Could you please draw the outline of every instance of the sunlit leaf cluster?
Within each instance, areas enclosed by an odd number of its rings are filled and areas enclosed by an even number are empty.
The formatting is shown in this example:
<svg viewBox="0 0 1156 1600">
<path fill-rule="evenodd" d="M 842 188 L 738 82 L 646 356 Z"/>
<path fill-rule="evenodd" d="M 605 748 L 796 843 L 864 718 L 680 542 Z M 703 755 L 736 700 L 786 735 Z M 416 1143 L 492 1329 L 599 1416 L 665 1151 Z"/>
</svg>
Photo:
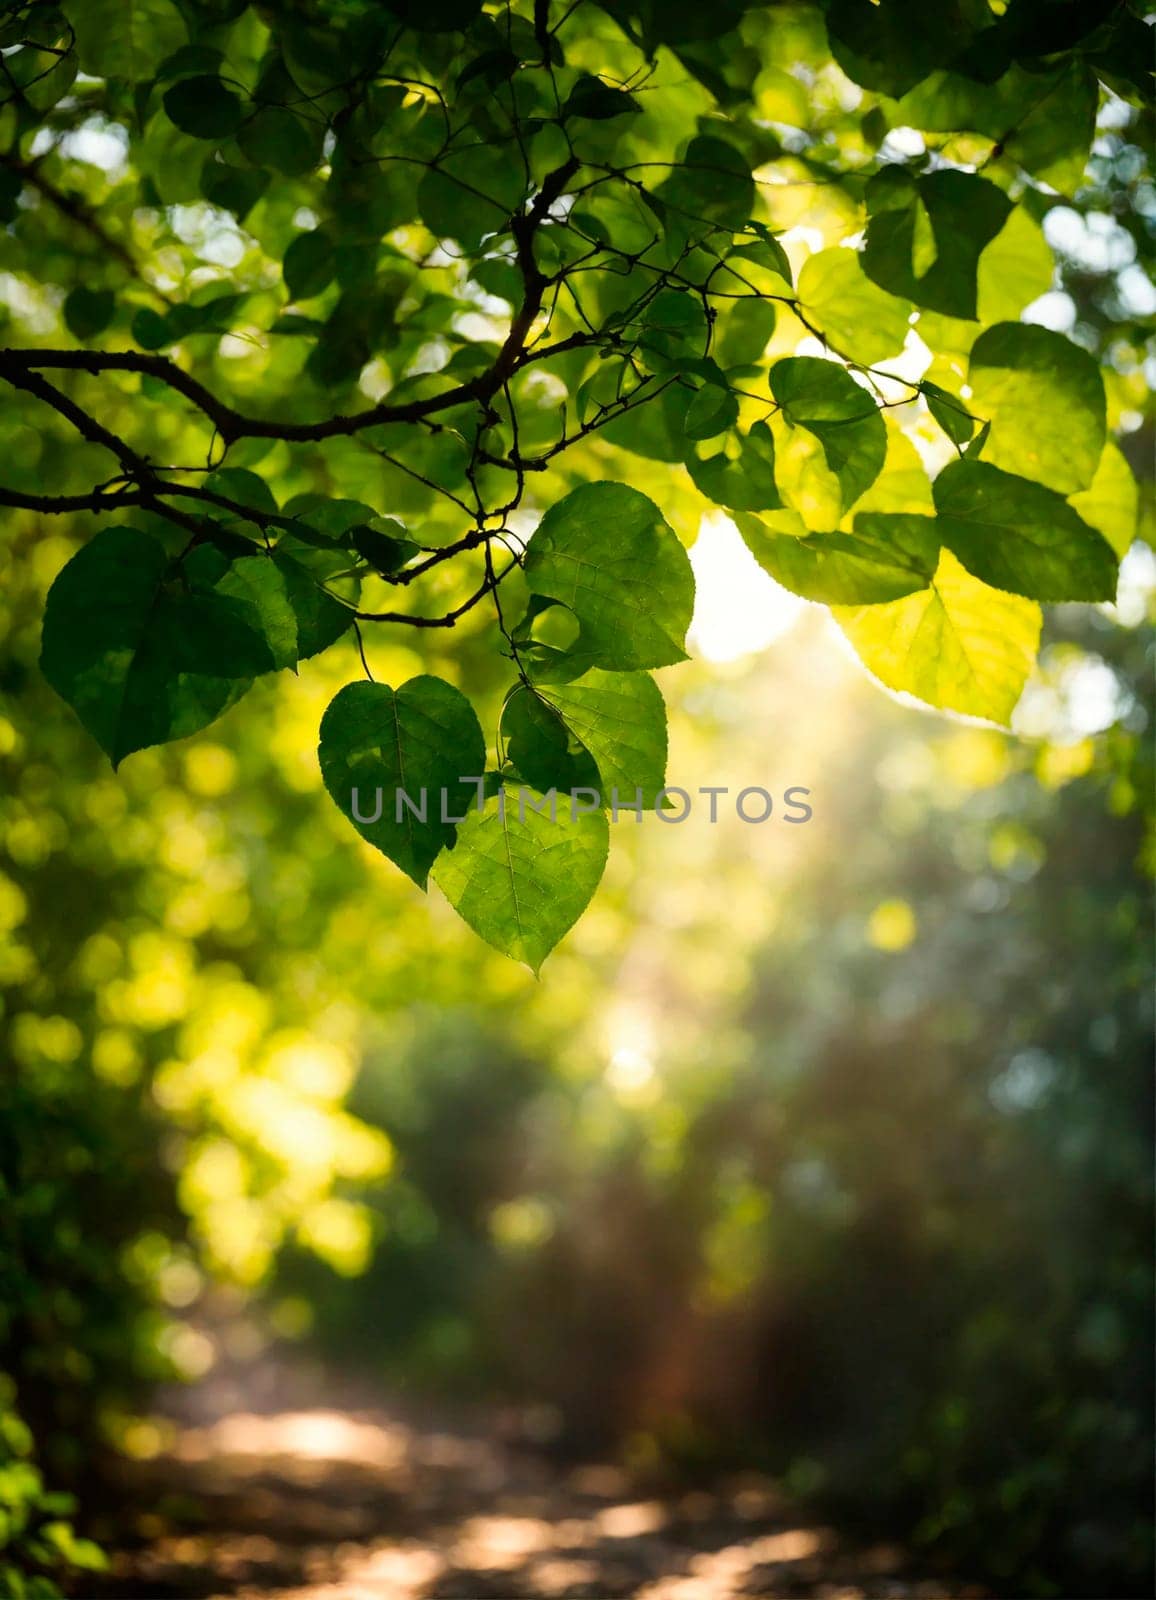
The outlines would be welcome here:
<svg viewBox="0 0 1156 1600">
<path fill-rule="evenodd" d="M 431 877 L 483 938 L 536 968 L 589 903 L 602 873 L 615 797 L 663 805 L 666 714 L 652 671 L 684 660 L 695 589 L 686 549 L 705 510 L 732 514 L 754 558 L 787 590 L 832 609 L 863 663 L 885 684 L 945 710 L 1006 723 L 1034 666 L 1044 603 L 1109 600 L 1136 522 L 1135 485 L 1110 435 L 1113 409 L 1099 362 L 1072 338 L 1020 316 L 1053 282 L 1040 216 L 1081 182 L 1104 94 L 1151 105 L 1150 34 L 1138 7 L 843 0 L 812 6 L 414 1 L 36 0 L 5 7 L 0 35 L 0 263 L 19 291 L 0 377 L 19 398 L 36 450 L 13 438 L 0 495 L 13 514 L 75 516 L 90 537 L 58 577 L 45 609 L 43 671 L 113 761 L 207 727 L 264 675 L 289 669 L 355 633 L 367 680 L 341 689 L 323 718 L 319 755 L 326 786 L 355 827 L 419 885 Z M 384 630 L 453 628 L 488 627 L 509 681 L 498 723 L 483 728 L 465 683 L 374 681 L 373 656 Z M 594 793 L 593 808 L 551 820 L 552 791 Z"/>
</svg>

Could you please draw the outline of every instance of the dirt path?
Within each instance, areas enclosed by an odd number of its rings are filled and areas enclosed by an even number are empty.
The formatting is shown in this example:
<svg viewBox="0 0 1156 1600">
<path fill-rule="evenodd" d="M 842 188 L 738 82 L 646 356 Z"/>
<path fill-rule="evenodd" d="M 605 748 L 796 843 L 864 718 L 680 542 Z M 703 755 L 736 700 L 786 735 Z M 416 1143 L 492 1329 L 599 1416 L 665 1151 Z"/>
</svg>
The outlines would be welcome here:
<svg viewBox="0 0 1156 1600">
<path fill-rule="evenodd" d="M 732 1596 L 980 1600 L 987 1590 L 914 1573 L 900 1549 L 854 1546 L 794 1513 L 771 1483 L 754 1477 L 729 1481 L 710 1493 L 644 1494 L 618 1468 L 591 1465 L 565 1469 L 483 1432 L 419 1425 L 388 1412 L 314 1408 L 258 1413 L 235 1411 L 182 1431 L 171 1454 L 151 1463 L 129 1493 L 143 1493 L 157 1509 L 139 1519 L 140 1543 L 117 1553 L 110 1583 L 100 1594 L 120 1600 L 231 1596 L 238 1600 L 607 1600 L 723 1600 Z"/>
</svg>

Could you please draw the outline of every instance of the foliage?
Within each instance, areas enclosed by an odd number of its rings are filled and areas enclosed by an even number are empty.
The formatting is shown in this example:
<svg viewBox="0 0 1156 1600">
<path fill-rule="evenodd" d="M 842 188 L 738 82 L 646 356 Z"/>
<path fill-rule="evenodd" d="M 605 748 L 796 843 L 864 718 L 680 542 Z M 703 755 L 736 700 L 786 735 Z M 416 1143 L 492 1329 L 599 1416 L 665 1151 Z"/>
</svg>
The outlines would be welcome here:
<svg viewBox="0 0 1156 1600">
<path fill-rule="evenodd" d="M 507 699 L 478 774 L 482 732 L 461 678 L 341 689 L 324 721 L 320 763 L 341 812 L 418 883 L 432 877 L 484 939 L 536 968 L 581 914 L 601 879 L 614 794 L 661 805 L 666 712 L 648 671 L 683 659 L 694 585 L 683 547 L 710 506 L 735 511 L 754 557 L 786 588 L 833 607 L 853 646 L 881 682 L 945 709 L 1006 722 L 1036 659 L 1041 602 L 1108 599 L 1135 523 L 1134 485 L 1107 432 L 1118 418 L 1117 371 L 1056 331 L 1017 320 L 1053 275 L 1038 219 L 1082 180 L 1102 92 L 1151 105 L 1148 34 L 1137 8 L 962 0 L 948 8 L 835 0 L 821 6 L 482 5 L 473 0 L 244 4 L 242 0 L 15 0 L 4 8 L 0 167 L 3 263 L 33 307 L 0 368 L 44 446 L 10 451 L 0 502 L 17 511 L 101 519 L 54 584 L 44 615 L 43 672 L 113 761 L 204 729 L 264 678 L 357 637 L 366 669 L 383 630 L 450 628 L 490 606 Z M 404 789 L 415 770 L 430 789 L 483 778 L 469 821 L 353 818 L 353 776 Z M 519 802 L 578 786 L 597 790 L 603 810 L 550 827 Z M 800 256 L 801 194 L 829 246 Z"/>
<path fill-rule="evenodd" d="M 92 1541 L 77 1537 L 69 1520 L 76 1508 L 76 1500 L 71 1494 L 47 1491 L 40 1472 L 32 1460 L 33 1440 L 30 1431 L 12 1407 L 14 1387 L 9 1377 L 0 1373 L 0 1584 L 10 1600 L 57 1600 L 61 1592 L 55 1579 L 85 1572 L 102 1571 L 106 1564 L 103 1554 Z"/>
</svg>

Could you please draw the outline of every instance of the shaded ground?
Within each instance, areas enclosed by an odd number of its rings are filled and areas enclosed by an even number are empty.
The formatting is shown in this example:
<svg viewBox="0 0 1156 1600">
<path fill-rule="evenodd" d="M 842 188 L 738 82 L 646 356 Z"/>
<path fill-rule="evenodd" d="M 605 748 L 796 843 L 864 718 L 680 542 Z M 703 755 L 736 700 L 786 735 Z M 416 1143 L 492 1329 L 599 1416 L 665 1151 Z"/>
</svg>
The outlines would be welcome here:
<svg viewBox="0 0 1156 1600">
<path fill-rule="evenodd" d="M 140 1542 L 117 1553 L 111 1579 L 95 1595 L 125 1600 L 226 1596 L 260 1600 L 597 1600 L 724 1600 L 730 1596 L 982 1600 L 984 1588 L 918 1574 L 898 1548 L 854 1546 L 794 1513 L 771 1483 L 754 1477 L 728 1481 L 713 1492 L 649 1495 L 612 1466 L 563 1467 L 479 1429 L 433 1426 L 388 1411 L 311 1407 L 301 1409 L 233 1410 L 182 1429 L 171 1452 L 144 1466 L 125 1491 L 159 1508 L 138 1519 Z"/>
</svg>

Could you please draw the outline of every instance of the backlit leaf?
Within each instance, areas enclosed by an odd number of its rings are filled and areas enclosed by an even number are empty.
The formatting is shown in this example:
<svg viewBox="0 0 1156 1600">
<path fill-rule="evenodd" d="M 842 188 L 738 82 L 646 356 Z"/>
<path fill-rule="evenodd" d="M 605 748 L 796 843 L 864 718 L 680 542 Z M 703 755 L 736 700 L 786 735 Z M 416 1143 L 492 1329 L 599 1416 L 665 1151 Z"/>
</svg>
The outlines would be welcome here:
<svg viewBox="0 0 1156 1600">
<path fill-rule="evenodd" d="M 929 588 L 886 604 L 834 609 L 833 614 L 867 668 L 889 688 L 910 694 L 933 706 L 1006 725 L 1035 661 L 1042 619 L 1037 603 L 990 588 L 971 575 L 945 549 Z"/>
<path fill-rule="evenodd" d="M 713 135 L 700 135 L 690 141 L 680 163 L 656 192 L 670 214 L 672 226 L 682 234 L 699 237 L 716 227 L 738 229 L 751 214 L 755 189 L 748 164 L 732 144 Z"/>
<path fill-rule="evenodd" d="M 486 745 L 472 705 L 462 693 L 439 678 L 426 675 L 411 679 L 396 690 L 383 683 L 360 682 L 347 685 L 333 698 L 322 720 L 318 755 L 325 785 L 339 809 L 359 832 L 423 889 L 438 852 L 454 843 L 457 831 L 452 819 L 464 816 L 477 799 L 477 784 L 461 780 L 482 777 Z"/>
<path fill-rule="evenodd" d="M 741 514 L 735 519 L 743 539 L 761 566 L 783 587 L 807 599 L 841 605 L 866 605 L 889 601 L 927 587 L 935 573 L 939 556 L 940 542 L 935 518 L 919 515 L 860 512 L 850 532 L 808 532 L 796 513 L 784 512 L 764 518 Z"/>
<path fill-rule="evenodd" d="M 864 273 L 887 291 L 953 318 L 974 319 L 977 314 L 978 276 L 980 255 L 1004 227 L 1013 204 L 998 186 L 977 175 L 946 169 L 915 177 L 905 169 L 894 166 L 885 168 L 868 186 L 867 199 L 870 216 L 862 259 Z"/>
<path fill-rule="evenodd" d="M 652 500 L 624 484 L 600 482 L 578 487 L 544 514 L 525 555 L 525 577 L 533 591 L 561 602 L 576 615 L 582 630 L 571 655 L 574 663 L 624 671 L 666 665 L 685 658 L 684 640 L 693 609 L 694 579 L 686 552 Z"/>
<path fill-rule="evenodd" d="M 859 252 L 837 247 L 809 256 L 798 277 L 798 292 L 804 314 L 829 339 L 834 350 L 852 359 L 871 364 L 900 353 L 907 337 L 911 307 L 898 287 L 881 289 L 866 276 Z"/>
<path fill-rule="evenodd" d="M 994 81 L 988 83 L 950 71 L 936 71 L 903 97 L 895 113 L 902 124 L 934 132 L 972 129 L 998 142 L 1008 158 L 1062 192 L 1074 190 L 1082 174 L 1093 135 L 1097 95 L 1094 75 L 1082 61 L 1074 58 L 1043 74 L 1014 64 Z"/>
<path fill-rule="evenodd" d="M 820 441 L 829 468 L 840 481 L 844 510 L 851 505 L 878 476 L 886 457 L 886 433 L 883 420 L 872 397 L 843 367 L 816 357 L 793 357 L 778 361 L 770 371 L 770 388 L 789 425 L 805 429 Z"/>
<path fill-rule="evenodd" d="M 531 688 L 519 683 L 506 700 L 501 715 L 501 734 L 507 758 L 518 776 L 534 788 L 544 793 L 554 789 L 568 794 L 578 788 L 598 789 L 600 785 L 598 770 L 587 750 L 577 746 L 560 714 Z"/>
<path fill-rule="evenodd" d="M 507 789 L 488 803 L 483 814 L 473 811 L 458 830 L 456 845 L 440 857 L 432 876 L 460 916 L 488 943 L 537 972 L 546 958 L 586 908 L 602 876 L 609 848 L 609 822 L 601 809 L 573 818 L 571 801 L 557 799 L 553 819 L 542 796 L 532 791 Z"/>
<path fill-rule="evenodd" d="M 983 452 L 986 461 L 1065 493 L 1086 489 L 1093 479 L 1105 442 L 1105 399 L 1103 381 L 1094 358 L 1062 335 L 1041 326 L 1004 322 L 984 331 L 972 348 L 968 377 L 972 392 L 967 408 L 991 423 L 991 434 Z"/>
<path fill-rule="evenodd" d="M 968 35 L 962 8 L 955 0 L 945 0 L 930 11 L 921 0 L 889 0 L 881 5 L 868 0 L 832 0 L 826 13 L 827 32 L 834 58 L 854 82 L 889 95 L 901 95 L 959 52 Z"/>
<path fill-rule="evenodd" d="M 651 675 L 643 672 L 613 673 L 592 669 L 575 682 L 535 684 L 535 693 L 558 717 L 568 734 L 587 751 L 595 763 L 603 805 L 610 805 L 614 789 L 621 800 L 633 802 L 636 790 L 641 790 L 643 805 L 650 808 L 665 780 L 667 748 L 666 712 L 661 692 Z"/>
<path fill-rule="evenodd" d="M 1106 445 L 1089 488 L 1070 497 L 1070 506 L 1088 524 L 1099 531 L 1121 559 L 1130 548 L 1136 536 L 1140 502 L 1139 486 L 1130 466 L 1118 446 L 1110 440 Z"/>
<path fill-rule="evenodd" d="M 964 401 L 926 378 L 920 386 L 932 416 L 952 442 L 958 445 L 966 444 L 974 433 L 975 422 Z"/>
<path fill-rule="evenodd" d="M 243 693 L 252 677 L 276 667 L 255 608 L 244 599 L 227 596 L 171 575 L 169 554 L 152 536 L 127 526 L 102 529 L 63 569 L 50 590 L 45 613 L 41 665 L 46 677 L 117 766 L 130 752 L 200 731 Z"/>
<path fill-rule="evenodd" d="M 1062 496 L 1039 484 L 990 466 L 985 456 L 981 461 L 961 460 L 950 465 L 934 480 L 933 489 L 941 540 L 973 574 L 992 586 L 1040 600 L 1056 602 L 1075 599 L 1106 600 L 1114 598 L 1118 563 L 1112 548 L 1096 529 L 1088 525 Z"/>
<path fill-rule="evenodd" d="M 746 435 L 730 434 L 721 448 L 702 456 L 695 447 L 686 456 L 686 466 L 695 485 L 704 496 L 718 506 L 737 511 L 755 511 L 774 510 L 782 504 L 775 477 L 775 456 L 773 435 L 765 422 L 755 422 Z"/>
<path fill-rule="evenodd" d="M 74 30 L 83 71 L 95 76 L 126 79 L 135 83 L 150 77 L 163 60 L 187 42 L 187 31 L 178 7 L 169 0 L 63 0 L 61 8 Z"/>
</svg>

